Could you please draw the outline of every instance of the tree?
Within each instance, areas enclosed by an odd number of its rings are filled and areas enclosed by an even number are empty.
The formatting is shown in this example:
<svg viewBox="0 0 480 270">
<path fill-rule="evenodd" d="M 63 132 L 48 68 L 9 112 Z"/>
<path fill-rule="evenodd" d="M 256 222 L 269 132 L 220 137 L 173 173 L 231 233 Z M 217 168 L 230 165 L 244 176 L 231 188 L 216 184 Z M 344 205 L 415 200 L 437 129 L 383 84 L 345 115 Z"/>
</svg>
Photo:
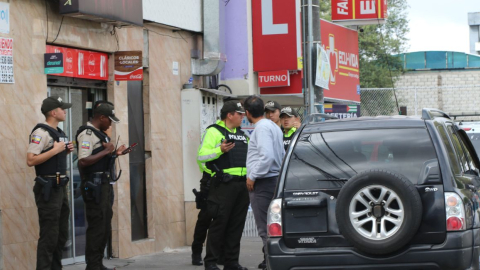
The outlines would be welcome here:
<svg viewBox="0 0 480 270">
<path fill-rule="evenodd" d="M 402 62 L 396 55 L 405 52 L 407 48 L 407 42 L 408 40 L 406 36 L 409 31 L 406 10 L 408 6 L 406 0 L 388 0 L 388 17 L 385 24 L 381 24 L 362 26 L 363 31 L 359 31 L 359 54 L 360 76 L 360 84 L 362 88 L 387 88 L 394 87 L 394 83 L 404 71 Z M 320 15 L 323 19 L 330 20 L 331 16 L 330 1 L 321 0 Z"/>
</svg>

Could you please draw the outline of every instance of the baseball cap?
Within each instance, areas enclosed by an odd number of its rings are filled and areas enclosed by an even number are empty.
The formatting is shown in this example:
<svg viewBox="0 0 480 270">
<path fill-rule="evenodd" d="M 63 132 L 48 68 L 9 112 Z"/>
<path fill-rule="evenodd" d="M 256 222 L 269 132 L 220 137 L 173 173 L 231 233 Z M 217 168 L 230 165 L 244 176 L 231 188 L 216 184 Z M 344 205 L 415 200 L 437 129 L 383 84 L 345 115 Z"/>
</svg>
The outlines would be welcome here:
<svg viewBox="0 0 480 270">
<path fill-rule="evenodd" d="M 290 107 L 283 107 L 285 108 L 281 109 L 280 117 L 285 114 L 291 117 L 293 116 L 297 117 L 299 116 L 297 112 Z"/>
<path fill-rule="evenodd" d="M 115 112 L 113 104 L 108 102 L 109 103 L 100 103 L 95 109 L 95 113 L 99 113 L 97 114 L 108 116 L 114 123 L 118 123 L 121 121 L 115 116 Z"/>
<path fill-rule="evenodd" d="M 281 110 L 281 106 L 278 102 L 274 101 L 269 101 L 265 103 L 265 108 L 264 106 L 265 111 L 267 110 L 271 111 L 275 111 L 276 109 Z"/>
<path fill-rule="evenodd" d="M 64 103 L 61 97 L 57 96 L 51 96 L 43 100 L 41 108 L 42 113 L 46 113 L 57 108 L 67 109 L 72 107 L 72 104 L 70 103 Z"/>
<path fill-rule="evenodd" d="M 244 108 L 240 102 L 236 101 L 228 101 L 226 102 L 225 102 L 221 110 L 222 113 L 228 113 L 232 112 L 245 113 L 245 112 Z"/>
</svg>

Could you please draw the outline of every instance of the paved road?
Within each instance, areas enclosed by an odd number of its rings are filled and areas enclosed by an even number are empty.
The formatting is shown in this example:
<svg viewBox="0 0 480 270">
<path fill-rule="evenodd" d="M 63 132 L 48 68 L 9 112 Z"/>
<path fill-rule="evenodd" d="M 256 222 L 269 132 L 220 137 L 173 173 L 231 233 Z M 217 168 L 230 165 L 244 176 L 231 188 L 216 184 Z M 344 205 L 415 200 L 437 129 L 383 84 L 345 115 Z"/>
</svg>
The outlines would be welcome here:
<svg viewBox="0 0 480 270">
<path fill-rule="evenodd" d="M 147 255 L 134 257 L 129 259 L 120 259 L 104 260 L 104 264 L 109 267 L 116 267 L 117 270 L 131 270 L 135 269 L 146 270 L 160 269 L 165 270 L 203 270 L 204 266 L 195 266 L 191 265 L 191 252 L 190 247 L 183 247 L 178 249 Z M 250 269 L 257 269 L 258 264 L 263 260 L 261 252 L 262 243 L 260 238 L 244 238 L 242 241 L 240 259 L 240 264 Z M 69 265 L 64 267 L 65 270 L 85 270 L 85 264 L 78 264 L 76 265 Z M 203 255 L 205 255 L 205 250 Z"/>
</svg>

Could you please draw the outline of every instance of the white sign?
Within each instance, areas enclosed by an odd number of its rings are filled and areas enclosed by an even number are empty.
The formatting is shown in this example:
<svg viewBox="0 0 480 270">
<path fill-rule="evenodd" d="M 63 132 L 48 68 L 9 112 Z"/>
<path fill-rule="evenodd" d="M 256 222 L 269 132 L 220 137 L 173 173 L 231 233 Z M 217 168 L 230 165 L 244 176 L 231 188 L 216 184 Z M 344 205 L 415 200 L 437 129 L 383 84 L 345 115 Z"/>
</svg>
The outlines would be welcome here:
<svg viewBox="0 0 480 270">
<path fill-rule="evenodd" d="M 326 52 L 323 48 L 323 47 L 318 44 L 317 45 L 317 61 L 316 76 L 315 85 L 323 88 L 329 90 L 329 84 L 331 71 L 329 58 Z"/>
<path fill-rule="evenodd" d="M 0 3 L 0 33 L 4 33 L 8 34 L 10 29 L 10 25 L 9 8 L 9 3 L 1 2 Z"/>
<path fill-rule="evenodd" d="M 177 62 L 173 62 L 173 75 L 178 75 L 179 73 L 179 63 Z"/>
<path fill-rule="evenodd" d="M 13 64 L 13 39 L 11 38 L 0 38 L 0 83 L 14 83 L 14 76 L 13 71 L 14 73 Z"/>
</svg>

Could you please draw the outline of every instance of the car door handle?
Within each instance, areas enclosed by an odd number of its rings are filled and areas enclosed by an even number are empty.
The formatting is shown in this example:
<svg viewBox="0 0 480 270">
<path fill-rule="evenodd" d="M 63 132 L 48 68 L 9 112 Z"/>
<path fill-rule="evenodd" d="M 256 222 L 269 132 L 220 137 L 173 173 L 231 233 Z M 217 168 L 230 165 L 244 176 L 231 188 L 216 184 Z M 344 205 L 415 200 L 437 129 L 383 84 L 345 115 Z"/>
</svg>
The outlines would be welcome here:
<svg viewBox="0 0 480 270">
<path fill-rule="evenodd" d="M 289 200 L 285 202 L 285 207 L 288 208 L 298 208 L 317 207 L 326 207 L 327 205 L 327 201 L 325 198 L 321 199 L 315 198 L 317 199 L 299 200 Z"/>
</svg>

